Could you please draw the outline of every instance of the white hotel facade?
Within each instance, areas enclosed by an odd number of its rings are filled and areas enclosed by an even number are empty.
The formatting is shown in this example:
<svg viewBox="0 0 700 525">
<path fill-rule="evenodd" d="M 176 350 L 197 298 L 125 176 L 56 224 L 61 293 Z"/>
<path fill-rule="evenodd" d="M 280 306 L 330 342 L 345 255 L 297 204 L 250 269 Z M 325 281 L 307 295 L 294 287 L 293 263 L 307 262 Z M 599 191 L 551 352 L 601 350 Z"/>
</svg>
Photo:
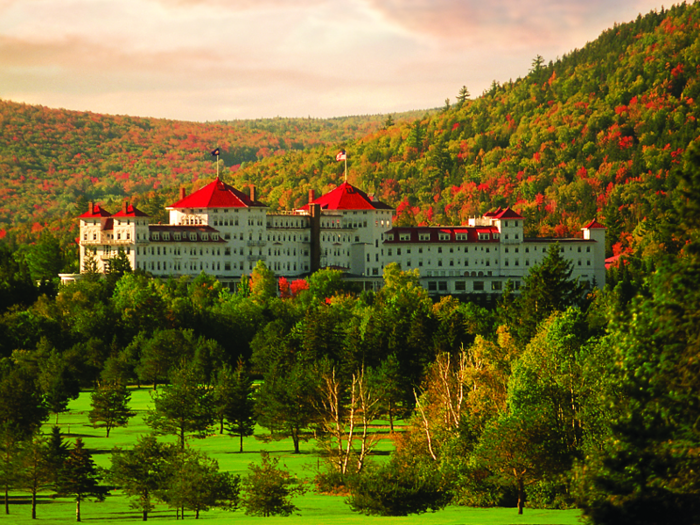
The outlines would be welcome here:
<svg viewBox="0 0 700 525">
<path fill-rule="evenodd" d="M 128 257 L 132 267 L 162 277 L 209 273 L 233 288 L 261 260 L 280 277 L 301 278 L 321 268 L 333 268 L 343 270 L 347 279 L 361 283 L 366 290 L 380 288 L 384 266 L 395 261 L 405 270 L 418 269 L 422 285 L 432 294 L 499 294 L 509 279 L 517 290 L 531 267 L 541 262 L 551 243 L 558 242 L 563 256 L 573 264 L 573 277 L 603 287 L 605 282 L 605 228 L 594 220 L 583 227 L 581 238 L 523 238 L 524 218 L 510 208 L 488 213 L 464 226 L 432 227 L 395 227 L 391 224 L 395 209 L 372 198 L 347 182 L 317 199 L 311 191 L 308 204 L 292 212 L 280 213 L 268 212 L 267 207 L 256 199 L 253 186 L 248 195 L 217 179 L 189 196 L 181 190 L 180 199 L 169 207 L 169 225 L 151 224 L 148 216 L 126 202 L 118 213 L 111 214 L 99 205 L 90 203 L 88 211 L 79 217 L 81 272 L 90 253 L 94 255 L 99 271 L 106 272 L 112 258 L 122 250 Z"/>
</svg>

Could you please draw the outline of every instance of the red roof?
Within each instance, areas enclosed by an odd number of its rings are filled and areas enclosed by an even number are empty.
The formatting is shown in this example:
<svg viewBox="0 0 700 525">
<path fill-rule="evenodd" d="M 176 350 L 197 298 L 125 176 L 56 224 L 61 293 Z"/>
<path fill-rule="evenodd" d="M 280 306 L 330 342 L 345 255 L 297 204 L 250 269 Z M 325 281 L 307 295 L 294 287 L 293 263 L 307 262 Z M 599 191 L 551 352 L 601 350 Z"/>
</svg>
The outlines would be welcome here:
<svg viewBox="0 0 700 525">
<path fill-rule="evenodd" d="M 141 211 L 131 204 L 127 205 L 126 205 L 117 213 L 112 216 L 116 218 L 121 217 L 148 217 L 148 215 Z"/>
<path fill-rule="evenodd" d="M 319 204 L 323 210 L 355 210 L 378 209 L 393 209 L 388 205 L 379 201 L 374 201 L 364 192 L 346 182 L 345 182 L 333 190 L 312 201 L 315 204 Z M 309 206 L 308 204 L 299 209 L 308 210 Z"/>
<path fill-rule="evenodd" d="M 217 179 L 192 194 L 169 206 L 169 208 L 233 208 L 264 207 L 265 205 L 257 201 L 252 200 L 242 192 L 227 184 L 217 178 Z"/>
<path fill-rule="evenodd" d="M 596 221 L 598 220 L 593 219 L 593 220 L 583 227 L 582 229 L 606 229 L 606 227 L 601 224 Z"/>
<path fill-rule="evenodd" d="M 112 216 L 111 214 L 105 210 L 98 204 L 91 205 L 91 209 L 79 216 L 79 218 L 103 218 Z"/>
<path fill-rule="evenodd" d="M 522 216 L 509 207 L 499 211 L 494 215 L 495 218 L 500 219 L 525 219 Z"/>
</svg>

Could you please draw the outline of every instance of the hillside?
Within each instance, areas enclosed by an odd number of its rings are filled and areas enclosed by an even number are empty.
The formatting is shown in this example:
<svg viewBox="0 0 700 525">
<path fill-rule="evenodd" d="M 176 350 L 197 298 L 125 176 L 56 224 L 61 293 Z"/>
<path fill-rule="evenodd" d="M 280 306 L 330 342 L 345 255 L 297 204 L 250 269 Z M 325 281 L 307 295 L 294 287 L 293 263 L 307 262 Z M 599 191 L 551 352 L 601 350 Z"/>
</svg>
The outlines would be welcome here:
<svg viewBox="0 0 700 525">
<path fill-rule="evenodd" d="M 136 202 L 157 219 L 163 219 L 163 205 L 175 196 L 181 184 L 191 189 L 200 182 L 208 182 L 216 173 L 216 166 L 209 152 L 215 147 L 220 147 L 224 178 L 230 179 L 240 167 L 268 157 L 356 139 L 380 128 L 387 117 L 382 115 L 349 117 L 323 120 L 282 118 L 211 123 L 198 123 L 108 115 L 52 109 L 0 100 L 0 233 L 9 232 L 22 238 L 30 229 L 39 230 L 47 222 L 62 221 L 62 226 L 69 227 L 71 221 L 91 200 L 119 206 L 121 200 L 134 196 Z M 395 117 L 399 120 L 411 117 L 411 113 Z"/>
<path fill-rule="evenodd" d="M 222 148 L 226 180 L 239 187 L 254 183 L 270 209 L 289 209 L 306 202 L 309 188 L 324 192 L 341 181 L 343 166 L 333 158 L 340 147 L 348 149 L 350 181 L 398 208 L 399 224 L 459 223 L 494 206 L 512 205 L 527 218 L 528 233 L 559 236 L 576 234 L 582 223 L 596 216 L 608 225 L 608 254 L 640 249 L 650 253 L 666 248 L 660 229 L 678 197 L 676 188 L 687 145 L 698 137 L 698 108 L 700 53 L 700 3 L 653 12 L 607 30 L 598 39 L 550 64 L 536 56 L 528 77 L 497 83 L 477 98 L 460 101 L 437 112 L 416 112 L 388 122 L 386 116 L 323 120 L 283 119 L 202 124 L 79 113 L 0 102 L 0 227 L 20 234 L 36 224 L 74 216 L 87 200 L 116 201 L 132 195 L 140 206 L 155 217 L 181 184 L 191 187 L 214 176 L 216 168 L 208 152 L 215 144 Z"/>
</svg>

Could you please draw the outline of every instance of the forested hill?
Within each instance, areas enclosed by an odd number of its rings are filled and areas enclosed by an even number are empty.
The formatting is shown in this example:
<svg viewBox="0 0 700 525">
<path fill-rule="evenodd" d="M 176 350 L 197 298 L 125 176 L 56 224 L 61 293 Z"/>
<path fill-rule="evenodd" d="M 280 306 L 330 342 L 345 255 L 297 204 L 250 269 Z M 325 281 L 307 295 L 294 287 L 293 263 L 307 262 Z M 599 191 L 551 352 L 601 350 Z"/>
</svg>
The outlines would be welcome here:
<svg viewBox="0 0 700 525">
<path fill-rule="evenodd" d="M 417 112 L 416 118 L 369 117 L 331 120 L 289 119 L 200 124 L 71 112 L 0 102 L 2 129 L 0 136 L 0 229 L 74 216 L 86 200 L 115 201 L 135 194 L 138 205 L 155 215 L 183 183 L 191 188 L 216 174 L 209 152 L 215 144 L 222 148 L 227 181 L 239 187 L 254 182 L 263 201 L 273 209 L 288 209 L 305 202 L 310 188 L 323 193 L 342 180 L 343 165 L 334 161 L 340 147 L 348 150 L 350 181 L 397 207 L 399 224 L 459 223 L 494 206 L 512 205 L 527 218 L 529 234 L 568 235 L 577 233 L 582 223 L 596 217 L 608 226 L 608 253 L 637 249 L 650 253 L 664 248 L 663 226 L 678 199 L 677 182 L 689 143 L 698 137 L 698 96 L 700 89 L 700 3 L 653 12 L 608 30 L 593 42 L 551 63 L 536 56 L 527 78 L 497 83 L 477 98 L 460 97 L 438 112 Z"/>
<path fill-rule="evenodd" d="M 551 64 L 535 57 L 530 74 L 524 79 L 493 84 L 489 90 L 474 100 L 455 101 L 438 114 L 378 131 L 348 146 L 350 181 L 398 208 L 400 223 L 456 224 L 496 206 L 512 205 L 525 216 L 528 232 L 554 236 L 577 234 L 583 223 L 595 217 L 608 225 L 609 253 L 633 248 L 656 249 L 660 241 L 652 232 L 677 197 L 676 187 L 686 148 L 698 135 L 700 76 L 700 3 L 640 16 L 636 21 L 610 28 L 595 41 Z M 260 184 L 270 206 L 284 206 L 304 198 L 309 187 L 326 191 L 342 177 L 342 167 L 333 161 L 333 151 L 327 148 L 304 153 L 292 152 L 252 165 L 237 173 L 238 180 Z"/>
<path fill-rule="evenodd" d="M 48 224 L 70 227 L 73 218 L 84 210 L 90 200 L 103 202 L 117 208 L 122 199 L 134 196 L 141 207 L 157 218 L 182 184 L 191 189 L 198 184 L 209 182 L 217 171 L 209 151 L 218 146 L 222 153 L 222 175 L 229 181 L 241 165 L 290 151 L 297 151 L 357 139 L 382 127 L 387 117 L 382 115 L 321 119 L 293 119 L 281 118 L 211 123 L 196 123 L 124 116 L 112 116 L 47 108 L 0 100 L 0 238 L 8 234 L 23 241 L 32 229 L 36 231 Z M 398 122 L 416 117 L 413 113 L 394 116 Z"/>
</svg>

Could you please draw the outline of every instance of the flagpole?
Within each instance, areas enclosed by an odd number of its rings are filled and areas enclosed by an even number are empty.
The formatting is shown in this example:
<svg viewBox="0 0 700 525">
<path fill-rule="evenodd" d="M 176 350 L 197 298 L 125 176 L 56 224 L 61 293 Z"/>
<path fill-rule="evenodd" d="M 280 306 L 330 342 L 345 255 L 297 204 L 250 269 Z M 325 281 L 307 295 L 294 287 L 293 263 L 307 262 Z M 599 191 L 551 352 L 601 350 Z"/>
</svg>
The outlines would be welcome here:
<svg viewBox="0 0 700 525">
<path fill-rule="evenodd" d="M 348 183 L 347 182 L 347 152 L 346 150 L 345 159 L 345 167 L 344 178 L 344 182 Z"/>
<path fill-rule="evenodd" d="M 217 180 L 219 177 L 219 153 L 217 148 L 216 162 L 217 168 Z"/>
</svg>

